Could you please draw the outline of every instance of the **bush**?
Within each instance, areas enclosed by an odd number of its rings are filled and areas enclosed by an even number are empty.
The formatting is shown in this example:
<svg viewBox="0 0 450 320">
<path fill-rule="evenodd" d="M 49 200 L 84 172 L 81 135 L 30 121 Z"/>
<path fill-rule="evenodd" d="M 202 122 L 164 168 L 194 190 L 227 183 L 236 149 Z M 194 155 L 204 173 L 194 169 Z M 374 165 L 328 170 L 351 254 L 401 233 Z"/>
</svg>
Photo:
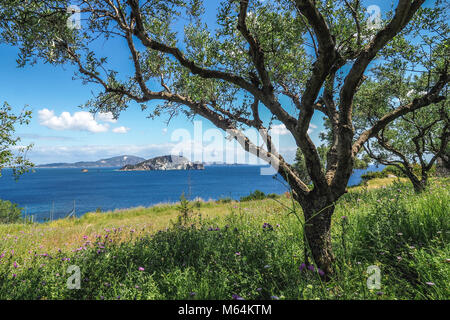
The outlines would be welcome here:
<svg viewBox="0 0 450 320">
<path fill-rule="evenodd" d="M 397 177 L 407 178 L 407 176 L 398 168 L 394 166 L 386 166 L 382 171 L 370 172 L 365 173 L 361 177 L 364 182 L 366 182 L 372 179 L 379 178 L 386 178 L 390 175 L 394 175 Z M 418 177 L 422 176 L 421 175 L 421 166 L 418 164 L 414 164 L 413 167 L 413 173 Z M 436 166 L 434 166 L 430 169 L 429 174 L 430 176 L 434 176 L 436 172 Z"/>
<path fill-rule="evenodd" d="M 233 201 L 231 197 L 224 197 L 226 198 L 221 198 L 216 201 L 218 203 L 224 203 L 222 204 L 231 203 Z"/>
<path fill-rule="evenodd" d="M 9 201 L 0 200 L 0 223 L 8 224 L 11 223 L 16 223 L 21 221 L 22 219 L 22 208 L 18 208 L 17 204 L 14 204 Z"/>
<path fill-rule="evenodd" d="M 247 196 L 239 198 L 241 202 L 244 201 L 261 200 L 265 199 L 266 197 L 265 193 L 259 190 L 255 190 L 254 192 Z"/>
</svg>

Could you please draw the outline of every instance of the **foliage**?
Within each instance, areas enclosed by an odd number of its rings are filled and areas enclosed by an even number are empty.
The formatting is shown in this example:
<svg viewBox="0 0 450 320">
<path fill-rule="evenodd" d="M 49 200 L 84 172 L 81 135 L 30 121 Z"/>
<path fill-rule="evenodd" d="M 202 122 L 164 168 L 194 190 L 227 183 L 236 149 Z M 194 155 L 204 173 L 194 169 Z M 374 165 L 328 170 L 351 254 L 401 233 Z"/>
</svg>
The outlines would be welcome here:
<svg viewBox="0 0 450 320">
<path fill-rule="evenodd" d="M 257 200 L 270 199 L 274 199 L 278 197 L 278 195 L 272 193 L 267 195 L 263 192 L 259 190 L 255 190 L 255 191 L 251 193 L 247 196 L 241 197 L 240 200 L 241 202 Z"/>
<path fill-rule="evenodd" d="M 17 206 L 19 205 L 15 204 L 14 204 L 9 201 L 0 200 L 0 224 L 5 224 L 18 223 L 22 221 L 22 209 Z"/>
<path fill-rule="evenodd" d="M 294 216 L 281 209 L 273 210 L 270 204 L 275 202 L 258 201 L 251 210 L 238 210 L 231 207 L 225 217 L 202 220 L 196 217 L 189 226 L 172 225 L 170 228 L 147 234 L 140 228 L 110 227 L 86 237 L 79 236 L 79 243 L 69 247 L 64 247 L 65 240 L 54 246 L 52 252 L 39 246 L 54 234 L 55 225 L 42 225 L 37 232 L 43 236 L 32 247 L 20 248 L 35 227 L 26 232 L 0 228 L 0 236 L 4 239 L 0 244 L 0 299 L 95 299 L 99 300 L 168 299 L 234 299 L 238 296 L 251 300 L 268 299 L 437 299 L 447 300 L 450 296 L 448 289 L 450 274 L 448 267 L 449 233 L 449 179 L 432 182 L 432 187 L 423 194 L 416 195 L 409 184 L 399 184 L 370 191 L 352 191 L 346 194 L 337 205 L 332 238 L 334 249 L 337 254 L 336 271 L 329 283 L 323 283 L 317 273 L 303 268 L 302 229 Z M 79 266 L 81 273 L 81 290 L 67 290 L 68 268 L 71 264 Z M 368 266 L 377 265 L 381 271 L 381 289 L 369 290 L 366 285 Z M 132 211 L 121 214 L 134 216 Z M 104 219 L 105 214 L 100 214 L 97 219 Z M 86 223 L 95 222 L 89 218 Z M 146 216 L 149 222 L 153 217 Z"/>
<path fill-rule="evenodd" d="M 14 136 L 16 125 L 28 124 L 31 118 L 31 111 L 25 109 L 21 114 L 17 115 L 12 113 L 12 107 L 5 102 L 0 108 L 0 177 L 2 168 L 12 168 L 14 177 L 17 178 L 22 174 L 28 171 L 33 165 L 30 161 L 26 159 L 26 153 L 33 146 L 19 147 L 20 138 Z"/>
<path fill-rule="evenodd" d="M 383 170 L 379 171 L 369 172 L 366 173 L 361 176 L 362 180 L 367 181 L 373 179 L 382 178 L 386 178 L 390 175 L 395 175 L 393 176 L 399 177 L 408 178 L 407 177 L 403 171 L 398 168 L 394 166 L 386 166 Z M 415 164 L 414 166 L 413 164 L 413 171 L 415 175 L 419 176 L 421 173 L 421 167 L 419 164 Z M 436 166 L 434 166 L 430 169 L 429 174 L 432 176 L 434 176 L 436 172 Z"/>
</svg>

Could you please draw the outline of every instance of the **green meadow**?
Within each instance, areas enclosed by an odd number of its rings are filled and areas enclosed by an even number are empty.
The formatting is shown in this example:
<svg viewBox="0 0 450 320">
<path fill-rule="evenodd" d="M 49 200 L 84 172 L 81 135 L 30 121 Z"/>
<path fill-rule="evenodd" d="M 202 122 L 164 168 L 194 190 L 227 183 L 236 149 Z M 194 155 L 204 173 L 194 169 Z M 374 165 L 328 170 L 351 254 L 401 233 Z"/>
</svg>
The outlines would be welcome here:
<svg viewBox="0 0 450 320">
<path fill-rule="evenodd" d="M 304 267 L 303 222 L 301 209 L 288 194 L 258 200 L 234 201 L 227 199 L 216 201 L 183 201 L 177 204 L 163 204 L 149 208 L 138 208 L 109 212 L 89 213 L 79 218 L 61 220 L 39 224 L 26 223 L 0 225 L 0 299 L 92 299 L 96 300 L 139 299 L 242 299 L 250 300 L 269 299 L 450 299 L 450 228 L 450 187 L 448 179 L 432 179 L 427 191 L 418 195 L 406 181 L 370 180 L 368 186 L 352 188 L 338 203 L 333 218 L 333 247 L 335 255 L 334 272 L 329 281 L 323 282 L 316 268 Z M 379 276 L 379 286 L 370 286 L 377 272 Z"/>
</svg>

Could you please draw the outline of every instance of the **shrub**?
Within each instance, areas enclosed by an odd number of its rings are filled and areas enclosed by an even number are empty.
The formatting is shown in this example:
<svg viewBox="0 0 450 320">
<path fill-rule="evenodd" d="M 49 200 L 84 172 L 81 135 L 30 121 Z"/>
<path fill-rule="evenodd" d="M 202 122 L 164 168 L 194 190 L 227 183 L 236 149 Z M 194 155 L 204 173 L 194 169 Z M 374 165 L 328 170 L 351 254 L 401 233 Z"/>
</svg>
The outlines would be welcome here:
<svg viewBox="0 0 450 320">
<path fill-rule="evenodd" d="M 259 190 L 255 190 L 255 191 L 250 194 L 250 195 L 243 197 L 240 198 L 241 203 L 243 201 L 261 200 L 266 198 L 266 197 L 265 193 Z"/>
<path fill-rule="evenodd" d="M 0 200 L 0 223 L 8 224 L 9 223 L 16 223 L 21 221 L 22 219 L 22 209 L 17 206 L 17 204 L 14 204 L 9 201 Z"/>
<path fill-rule="evenodd" d="M 228 197 L 224 197 L 226 198 L 221 198 L 217 200 L 217 203 L 221 203 L 225 204 L 226 203 L 230 203 L 232 202 L 232 198 Z"/>
</svg>

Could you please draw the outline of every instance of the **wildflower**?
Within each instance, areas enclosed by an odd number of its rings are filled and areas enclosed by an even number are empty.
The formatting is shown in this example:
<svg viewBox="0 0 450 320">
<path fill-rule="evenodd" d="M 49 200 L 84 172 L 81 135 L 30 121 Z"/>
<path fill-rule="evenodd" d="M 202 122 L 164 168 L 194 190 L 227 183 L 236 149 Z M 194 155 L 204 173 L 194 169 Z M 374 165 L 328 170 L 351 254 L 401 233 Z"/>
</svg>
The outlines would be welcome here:
<svg viewBox="0 0 450 320">
<path fill-rule="evenodd" d="M 436 284 L 432 282 L 427 282 L 424 284 L 427 284 L 429 286 L 433 286 Z"/>
<path fill-rule="evenodd" d="M 18 268 L 18 266 L 17 262 L 14 262 L 13 264 L 14 268 Z"/>
<path fill-rule="evenodd" d="M 236 252 L 235 255 L 237 256 L 241 256 L 241 252 Z"/>
<path fill-rule="evenodd" d="M 272 298 L 270 299 L 275 300 L 279 300 L 279 297 L 274 295 L 270 297 Z"/>
<path fill-rule="evenodd" d="M 299 270 L 302 271 L 305 269 L 306 269 L 306 265 L 307 264 L 303 263 L 299 266 Z"/>
<path fill-rule="evenodd" d="M 144 271 L 145 269 L 143 267 L 139 267 L 138 271 L 139 270 L 140 271 Z"/>
<path fill-rule="evenodd" d="M 347 216 L 342 216 L 341 219 L 345 221 L 346 219 L 347 221 Z"/>
<path fill-rule="evenodd" d="M 262 288 L 257 288 L 256 291 L 260 292 L 261 290 L 262 292 Z"/>
<path fill-rule="evenodd" d="M 399 236 L 403 236 L 403 233 L 400 232 L 396 234 Z"/>
<path fill-rule="evenodd" d="M 402 260 L 402 257 L 401 256 L 397 256 L 397 260 L 400 261 Z"/>
<path fill-rule="evenodd" d="M 380 296 L 384 294 L 384 293 L 380 291 L 376 293 L 376 294 Z"/>
<path fill-rule="evenodd" d="M 308 268 L 308 270 L 312 271 L 316 270 L 314 268 L 314 265 L 309 265 Z"/>
<path fill-rule="evenodd" d="M 263 226 L 263 230 L 273 230 L 272 224 L 271 226 L 269 223 L 264 223 Z"/>
<path fill-rule="evenodd" d="M 245 300 L 245 299 L 236 294 L 233 294 L 232 297 L 233 300 Z"/>
<path fill-rule="evenodd" d="M 18 276 L 15 274 L 12 275 L 14 279 L 16 277 Z"/>
<path fill-rule="evenodd" d="M 196 294 L 196 292 L 190 292 L 189 296 L 190 295 L 191 296 L 195 296 Z"/>
<path fill-rule="evenodd" d="M 85 240 L 89 239 L 88 238 L 88 236 L 84 235 L 83 238 Z"/>
<path fill-rule="evenodd" d="M 323 270 L 319 269 L 318 268 L 318 272 L 320 276 L 324 276 L 325 274 L 325 272 Z"/>
</svg>

